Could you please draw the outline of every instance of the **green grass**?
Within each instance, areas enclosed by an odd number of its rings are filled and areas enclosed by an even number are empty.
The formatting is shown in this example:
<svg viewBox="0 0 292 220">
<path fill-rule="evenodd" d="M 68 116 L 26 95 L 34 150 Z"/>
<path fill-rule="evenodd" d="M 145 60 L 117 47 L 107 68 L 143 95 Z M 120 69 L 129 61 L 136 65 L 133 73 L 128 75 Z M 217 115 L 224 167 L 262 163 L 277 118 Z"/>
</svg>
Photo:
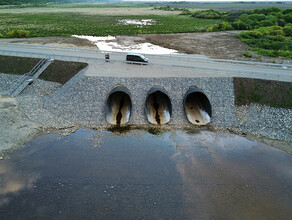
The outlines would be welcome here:
<svg viewBox="0 0 292 220">
<path fill-rule="evenodd" d="M 291 60 L 292 56 L 292 51 L 286 50 L 287 51 L 279 50 L 273 50 L 258 48 L 253 48 L 250 50 L 257 52 L 257 54 L 262 56 L 277 57 L 281 57 L 290 58 Z"/>
<path fill-rule="evenodd" d="M 59 4 L 48 5 L 45 7 L 50 8 L 125 8 L 123 7 L 132 8 L 138 8 L 149 7 L 149 6 L 142 3 L 124 3 L 120 2 L 122 3 L 107 3 L 109 4 L 103 3 L 84 3 L 78 4 L 74 3 L 70 4 L 71 3 Z"/>
<path fill-rule="evenodd" d="M 90 15 L 74 13 L 45 13 L 43 14 L 0 14 L 0 33 L 5 35 L 5 34 L 14 29 L 19 29 L 29 31 L 31 37 L 62 36 L 70 36 L 74 34 L 79 35 L 108 36 L 106 35 L 128 35 L 158 33 L 172 33 L 195 32 L 205 31 L 210 26 L 221 21 L 209 19 L 199 19 L 183 16 L 157 16 L 153 15 L 143 16 L 112 16 Z M 120 25 L 118 21 L 120 19 L 152 19 L 156 21 L 153 25 L 140 27 L 136 25 Z"/>
<path fill-rule="evenodd" d="M 278 108 L 287 108 L 292 109 L 292 82 L 283 82 L 267 80 L 256 79 L 238 78 L 234 78 L 235 100 L 235 104 L 239 106 L 242 105 L 246 105 L 252 103 L 256 103 Z"/>
<path fill-rule="evenodd" d="M 1 73 L 18 74 L 23 74 L 27 73 L 37 64 L 40 59 L 36 58 L 17 57 L 9 56 L 0 56 L 0 71 Z"/>
<path fill-rule="evenodd" d="M 60 61 L 56 60 L 51 64 L 50 64 L 46 70 L 41 74 L 39 78 L 48 81 L 57 82 L 61 84 L 64 84 L 80 71 L 85 68 L 89 64 L 78 62 L 72 62 Z M 27 73 L 37 64 L 40 59 L 36 58 L 17 57 L 9 56 L 0 56 L 0 73 L 4 73 L 20 75 Z"/>
<path fill-rule="evenodd" d="M 251 52 L 246 51 L 242 54 L 246 57 L 252 58 L 251 57 L 253 56 L 249 53 Z"/>
</svg>

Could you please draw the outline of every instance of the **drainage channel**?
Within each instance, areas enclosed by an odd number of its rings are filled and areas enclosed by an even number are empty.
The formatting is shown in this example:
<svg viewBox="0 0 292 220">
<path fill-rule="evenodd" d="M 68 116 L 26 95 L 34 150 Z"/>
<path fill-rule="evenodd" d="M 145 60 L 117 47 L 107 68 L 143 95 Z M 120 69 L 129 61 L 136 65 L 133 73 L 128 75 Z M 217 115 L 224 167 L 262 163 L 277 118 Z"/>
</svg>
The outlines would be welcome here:
<svg viewBox="0 0 292 220">
<path fill-rule="evenodd" d="M 165 124 L 169 122 L 171 117 L 172 112 L 172 108 L 170 100 L 165 89 L 160 87 L 152 87 L 148 93 L 147 94 L 145 106 L 145 110 L 148 121 L 153 124 Z"/>
<path fill-rule="evenodd" d="M 113 88 L 109 94 L 105 107 L 106 119 L 107 122 L 114 125 L 119 125 L 126 124 L 129 120 L 131 114 L 132 106 L 131 98 L 129 90 L 125 87 L 121 85 L 118 85 Z"/>
<path fill-rule="evenodd" d="M 211 120 L 212 113 L 210 101 L 209 100 L 202 90 L 196 87 L 190 87 L 188 91 L 186 93 L 184 99 L 184 105 L 185 113 L 189 121 L 193 124 L 200 125 L 204 125 L 208 124 Z"/>
</svg>

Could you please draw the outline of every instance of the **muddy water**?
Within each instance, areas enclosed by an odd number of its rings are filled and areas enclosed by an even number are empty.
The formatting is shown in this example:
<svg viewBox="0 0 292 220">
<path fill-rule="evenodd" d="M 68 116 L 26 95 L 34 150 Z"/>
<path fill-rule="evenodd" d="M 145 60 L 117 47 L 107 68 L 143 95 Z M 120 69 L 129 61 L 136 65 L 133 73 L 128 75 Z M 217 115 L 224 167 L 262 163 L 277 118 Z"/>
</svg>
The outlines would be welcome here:
<svg viewBox="0 0 292 220">
<path fill-rule="evenodd" d="M 188 133 L 184 131 L 167 132 L 157 135 L 138 130 L 131 131 L 125 134 L 115 134 L 108 131 L 80 130 L 68 136 L 62 136 L 54 134 L 38 137 L 24 148 L 16 151 L 10 155 L 10 159 L 0 160 L 0 219 L 144 219 L 292 219 L 292 157 L 284 152 L 270 147 L 264 144 L 237 136 L 203 131 L 196 133 Z"/>
</svg>

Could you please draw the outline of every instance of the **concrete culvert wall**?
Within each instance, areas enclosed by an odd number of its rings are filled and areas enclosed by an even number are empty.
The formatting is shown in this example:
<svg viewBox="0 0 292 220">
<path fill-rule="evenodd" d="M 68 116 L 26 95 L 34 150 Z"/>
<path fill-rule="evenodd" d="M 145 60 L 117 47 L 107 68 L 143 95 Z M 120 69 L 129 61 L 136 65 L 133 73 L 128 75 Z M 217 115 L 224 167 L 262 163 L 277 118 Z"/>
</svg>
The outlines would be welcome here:
<svg viewBox="0 0 292 220">
<path fill-rule="evenodd" d="M 165 124 L 169 122 L 171 117 L 172 112 L 172 108 L 170 100 L 165 89 L 160 87 L 152 87 L 148 93 L 147 94 L 145 106 L 145 111 L 148 121 L 153 124 Z"/>
<path fill-rule="evenodd" d="M 111 124 L 116 125 L 126 124 L 129 120 L 131 114 L 132 106 L 131 98 L 129 90 L 125 87 L 121 85 L 117 85 L 110 91 L 105 107 L 106 121 Z"/>
<path fill-rule="evenodd" d="M 208 124 L 211 120 L 212 113 L 210 101 L 201 89 L 194 87 L 190 87 L 188 91 L 186 93 L 184 99 L 184 103 L 183 101 L 185 113 L 189 121 L 193 124 L 200 125 L 204 125 Z"/>
</svg>

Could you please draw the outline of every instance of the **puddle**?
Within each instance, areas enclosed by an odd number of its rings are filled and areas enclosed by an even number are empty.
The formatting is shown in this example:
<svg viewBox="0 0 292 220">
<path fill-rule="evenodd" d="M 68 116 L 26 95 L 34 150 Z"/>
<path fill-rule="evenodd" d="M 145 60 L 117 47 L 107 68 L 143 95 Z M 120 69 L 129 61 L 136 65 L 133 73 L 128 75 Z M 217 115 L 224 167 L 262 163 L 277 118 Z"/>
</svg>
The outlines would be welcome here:
<svg viewBox="0 0 292 220">
<path fill-rule="evenodd" d="M 86 39 L 92 42 L 97 46 L 99 50 L 118 52 L 130 52 L 148 54 L 178 54 L 178 51 L 176 50 L 166 48 L 146 42 L 147 43 L 138 43 L 131 41 L 128 42 L 124 41 L 123 43 L 117 42 L 117 38 L 112 36 L 103 37 L 99 37 L 79 35 L 73 35 L 73 37 L 82 38 L 82 39 Z"/>
<path fill-rule="evenodd" d="M 38 219 L 42 218 L 51 219 L 235 219 L 291 219 L 292 213 L 292 156 L 257 141 L 252 141 L 236 135 L 215 133 L 201 130 L 194 133 L 180 130 L 153 135 L 143 130 L 132 130 L 126 133 L 80 129 L 66 137 L 54 134 L 39 137 L 27 144 L 26 148 L 20 149 L 9 155 L 10 159 L 0 160 L 0 219 Z"/>
<path fill-rule="evenodd" d="M 124 25 L 137 25 L 139 27 L 148 25 L 148 26 L 153 24 L 157 22 L 156 21 L 152 19 L 143 19 L 139 20 L 135 19 L 120 19 L 122 20 L 118 20 L 119 24 Z"/>
</svg>

